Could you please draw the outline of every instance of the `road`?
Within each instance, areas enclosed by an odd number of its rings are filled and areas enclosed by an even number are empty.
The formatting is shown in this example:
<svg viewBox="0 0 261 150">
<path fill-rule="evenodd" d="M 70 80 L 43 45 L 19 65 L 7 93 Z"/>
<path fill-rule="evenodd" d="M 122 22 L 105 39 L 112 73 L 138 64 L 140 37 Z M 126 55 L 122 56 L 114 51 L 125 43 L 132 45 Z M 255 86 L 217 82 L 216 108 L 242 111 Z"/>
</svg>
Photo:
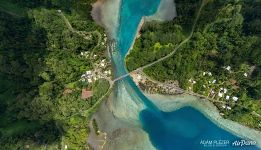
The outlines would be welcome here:
<svg viewBox="0 0 261 150">
<path fill-rule="evenodd" d="M 70 31 L 77 34 L 81 36 L 84 36 L 82 37 L 86 40 L 90 40 L 90 35 L 95 34 L 98 36 L 98 41 L 96 45 L 93 49 L 96 49 L 101 45 L 102 37 L 101 33 L 98 31 L 97 30 L 88 32 L 86 31 L 79 31 L 74 29 L 69 21 L 63 13 L 62 11 L 61 13 L 59 9 L 58 12 L 60 16 L 61 16 L 66 24 L 66 25 Z"/>
<path fill-rule="evenodd" d="M 186 43 L 190 40 L 194 32 L 196 24 L 200 16 L 201 12 L 201 11 L 203 7 L 206 3 L 207 2 L 203 0 L 200 7 L 195 20 L 193 24 L 192 29 L 188 37 L 181 42 L 172 52 L 165 56 L 161 58 L 160 58 L 157 60 L 148 64 L 138 68 L 130 72 L 119 77 L 115 79 L 114 78 L 114 82 L 115 82 L 124 78 L 128 76 L 132 73 L 140 71 L 143 71 L 144 69 L 154 65 L 169 58 L 174 55 L 179 48 L 180 48 Z"/>
</svg>

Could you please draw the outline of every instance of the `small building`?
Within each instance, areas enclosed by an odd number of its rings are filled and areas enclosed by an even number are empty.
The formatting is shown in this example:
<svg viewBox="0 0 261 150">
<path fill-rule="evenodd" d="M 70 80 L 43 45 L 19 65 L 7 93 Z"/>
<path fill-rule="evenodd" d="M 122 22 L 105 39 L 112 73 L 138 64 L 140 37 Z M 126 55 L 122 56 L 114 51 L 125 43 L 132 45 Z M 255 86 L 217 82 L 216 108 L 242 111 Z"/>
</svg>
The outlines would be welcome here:
<svg viewBox="0 0 261 150">
<path fill-rule="evenodd" d="M 235 103 L 238 99 L 238 97 L 234 97 L 236 96 L 232 97 L 233 101 L 235 101 Z"/>
<path fill-rule="evenodd" d="M 86 71 L 87 76 L 88 75 L 91 75 L 92 73 L 92 71 Z"/>
<path fill-rule="evenodd" d="M 226 100 L 229 100 L 230 96 L 227 95 L 226 98 Z"/>
<path fill-rule="evenodd" d="M 105 67 L 105 63 L 103 61 L 101 64 L 102 67 Z"/>
<path fill-rule="evenodd" d="M 90 79 L 86 80 L 90 83 L 92 83 L 92 79 L 88 78 Z"/>
<path fill-rule="evenodd" d="M 93 92 L 91 90 L 83 89 L 82 90 L 81 98 L 83 99 L 87 99 L 93 96 Z"/>
<path fill-rule="evenodd" d="M 215 78 L 212 82 L 214 85 L 216 82 Z"/>
<path fill-rule="evenodd" d="M 227 93 L 227 89 L 225 87 L 224 89 L 224 93 Z"/>
<path fill-rule="evenodd" d="M 244 76 L 247 77 L 249 75 L 246 73 L 244 73 Z"/>
<path fill-rule="evenodd" d="M 219 91 L 218 95 L 219 97 L 223 97 L 223 93 L 220 93 Z"/>
<path fill-rule="evenodd" d="M 232 66 L 228 66 L 224 68 L 227 70 L 230 71 L 231 67 Z"/>
<path fill-rule="evenodd" d="M 138 73 L 137 78 L 137 80 L 140 80 L 138 81 L 142 80 L 141 74 L 140 76 Z"/>
</svg>

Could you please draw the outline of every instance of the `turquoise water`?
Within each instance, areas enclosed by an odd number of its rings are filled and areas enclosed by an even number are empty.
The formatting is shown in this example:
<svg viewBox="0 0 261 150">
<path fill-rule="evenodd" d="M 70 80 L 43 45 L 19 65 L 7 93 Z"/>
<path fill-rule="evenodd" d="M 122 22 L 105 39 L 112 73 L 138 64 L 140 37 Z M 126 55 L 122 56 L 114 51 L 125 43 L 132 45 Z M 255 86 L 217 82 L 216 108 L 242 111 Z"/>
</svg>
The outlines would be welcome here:
<svg viewBox="0 0 261 150">
<path fill-rule="evenodd" d="M 160 0 L 122 0 L 121 3 L 120 14 L 121 12 L 119 20 L 121 20 L 120 21 L 118 29 L 118 37 L 117 41 L 120 48 L 121 55 L 124 56 L 126 55 L 135 37 L 136 31 L 137 31 L 137 27 L 140 22 L 142 17 L 144 16 L 148 16 L 154 14 L 157 10 Z"/>
<path fill-rule="evenodd" d="M 240 138 L 220 128 L 212 122 L 197 110 L 191 107 L 185 107 L 173 112 L 163 112 L 160 110 L 142 93 L 129 76 L 128 76 L 122 80 L 117 82 L 117 85 L 122 84 L 124 85 L 127 91 L 135 102 L 139 102 L 145 105 L 146 109 L 141 111 L 139 117 L 143 128 L 149 135 L 151 141 L 154 146 L 155 147 L 160 150 L 196 150 L 207 149 L 210 147 L 204 147 L 204 145 L 200 144 L 201 140 L 226 140 L 231 142 L 222 147 L 217 146 L 210 148 L 214 150 L 219 149 L 231 150 L 229 149 L 241 149 L 243 147 L 238 148 L 231 145 L 232 142 L 240 139 Z M 127 73 L 125 66 L 124 59 L 135 37 L 138 25 L 144 15 L 145 16 L 151 15 L 157 11 L 160 0 L 122 0 L 120 11 L 119 25 L 117 35 L 117 48 L 120 50 L 113 53 L 112 57 L 115 69 L 116 69 L 116 78 Z M 251 150 L 259 149 L 253 146 L 249 146 L 242 149 Z M 116 97 L 117 95 L 117 91 L 115 91 Z"/>
</svg>

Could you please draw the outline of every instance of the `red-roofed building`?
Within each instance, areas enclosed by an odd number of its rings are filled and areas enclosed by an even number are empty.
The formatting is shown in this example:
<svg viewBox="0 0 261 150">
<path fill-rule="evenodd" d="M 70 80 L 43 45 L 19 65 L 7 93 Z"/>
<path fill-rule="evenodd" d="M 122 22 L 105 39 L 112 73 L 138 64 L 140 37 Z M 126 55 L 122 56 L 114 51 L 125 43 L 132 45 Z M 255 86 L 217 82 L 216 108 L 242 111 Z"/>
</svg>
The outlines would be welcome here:
<svg viewBox="0 0 261 150">
<path fill-rule="evenodd" d="M 82 90 L 81 98 L 83 99 L 87 99 L 93 96 L 93 92 L 91 90 L 83 89 Z"/>
</svg>

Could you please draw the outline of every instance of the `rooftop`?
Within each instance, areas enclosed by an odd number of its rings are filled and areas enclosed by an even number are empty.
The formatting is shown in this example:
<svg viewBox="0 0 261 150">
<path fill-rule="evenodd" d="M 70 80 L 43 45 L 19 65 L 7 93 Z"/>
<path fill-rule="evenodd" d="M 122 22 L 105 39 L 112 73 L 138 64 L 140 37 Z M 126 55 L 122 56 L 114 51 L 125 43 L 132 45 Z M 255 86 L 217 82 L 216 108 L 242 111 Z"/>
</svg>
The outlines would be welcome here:
<svg viewBox="0 0 261 150">
<path fill-rule="evenodd" d="M 83 89 L 82 90 L 81 98 L 83 99 L 87 99 L 93 96 L 93 92 L 91 90 Z"/>
</svg>

